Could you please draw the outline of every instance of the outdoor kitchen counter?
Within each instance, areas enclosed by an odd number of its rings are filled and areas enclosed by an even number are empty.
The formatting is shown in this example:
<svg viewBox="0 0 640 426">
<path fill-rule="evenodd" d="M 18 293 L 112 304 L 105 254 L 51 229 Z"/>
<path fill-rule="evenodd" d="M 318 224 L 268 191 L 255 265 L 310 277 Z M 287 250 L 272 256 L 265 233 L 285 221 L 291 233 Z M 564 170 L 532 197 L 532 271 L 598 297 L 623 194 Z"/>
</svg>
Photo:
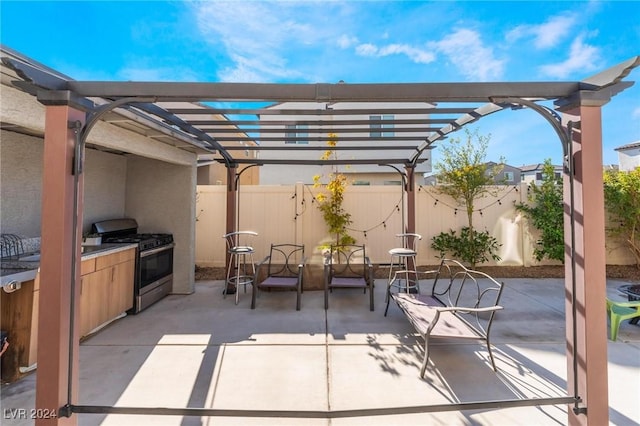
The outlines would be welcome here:
<svg viewBox="0 0 640 426">
<path fill-rule="evenodd" d="M 114 244 L 84 247 L 80 265 L 81 279 L 79 283 L 79 322 L 78 326 L 81 338 L 97 331 L 105 325 L 120 317 L 133 306 L 133 284 L 135 268 L 135 255 L 137 244 Z M 4 266 L 20 266 L 33 268 L 3 277 L 3 291 L 0 291 L 1 317 L 2 329 L 8 333 L 9 347 L 0 359 L 1 375 L 4 381 L 14 381 L 35 368 L 36 364 L 40 287 L 43 281 L 39 271 L 39 254 L 24 255 L 21 259 L 30 258 L 29 261 L 19 259 L 8 262 L 3 259 L 3 271 L 12 269 Z M 18 281 L 21 288 L 4 287 L 5 279 Z"/>
<path fill-rule="evenodd" d="M 127 250 L 133 248 L 135 248 L 139 245 L 136 243 L 106 243 L 101 245 L 95 246 L 83 246 L 82 261 L 87 260 L 101 256 L 109 254 L 113 254 L 118 252 Z"/>
<path fill-rule="evenodd" d="M 39 271 L 40 261 L 40 253 L 20 256 L 17 260 L 9 259 L 2 259 L 2 273 L 0 277 L 0 286 L 4 286 L 14 281 L 23 282 L 34 280 Z M 137 247 L 137 244 L 117 243 L 106 243 L 98 246 L 82 246 L 83 251 L 81 259 L 83 261 L 93 259 L 102 256 L 116 253 Z"/>
</svg>

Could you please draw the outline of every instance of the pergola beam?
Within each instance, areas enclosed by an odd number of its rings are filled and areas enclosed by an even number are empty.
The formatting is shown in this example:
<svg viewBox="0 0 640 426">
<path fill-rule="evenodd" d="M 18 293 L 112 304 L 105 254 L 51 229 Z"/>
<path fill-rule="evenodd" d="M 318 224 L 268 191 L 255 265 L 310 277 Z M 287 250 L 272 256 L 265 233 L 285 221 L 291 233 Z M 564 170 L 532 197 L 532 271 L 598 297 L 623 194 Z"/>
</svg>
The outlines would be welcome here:
<svg viewBox="0 0 640 426">
<path fill-rule="evenodd" d="M 384 119 L 372 121 L 372 120 L 343 119 L 329 120 L 297 119 L 260 121 L 258 120 L 184 120 L 194 126 L 224 126 L 228 127 L 233 126 L 260 126 L 255 129 L 271 126 L 283 126 L 289 124 L 299 124 L 317 126 L 326 126 L 330 127 L 341 126 L 367 125 L 374 124 L 385 124 L 402 125 L 415 124 L 419 125 L 430 124 L 448 124 L 456 120 L 453 118 L 441 118 L 437 119 L 425 118 L 418 118 L 414 119 Z"/>
<path fill-rule="evenodd" d="M 300 102 L 440 102 L 486 102 L 496 96 L 512 96 L 524 98 L 553 99 L 570 95 L 581 89 L 580 82 L 474 83 L 405 83 L 331 84 L 325 83 L 307 84 L 255 83 L 210 83 L 188 82 L 108 82 L 68 81 L 64 89 L 72 91 L 80 96 L 116 98 L 125 97 L 156 97 L 156 102 L 175 101 L 199 102 L 242 101 Z"/>
<path fill-rule="evenodd" d="M 406 158 L 398 158 L 394 159 L 384 158 L 374 158 L 366 159 L 358 158 L 360 159 L 334 160 L 330 160 L 312 159 L 308 160 L 304 159 L 235 159 L 234 164 L 250 164 L 263 165 L 270 164 L 293 165 L 317 165 L 321 166 L 326 165 L 377 165 L 390 164 L 411 165 L 411 161 Z M 427 159 L 421 159 L 418 163 L 423 163 Z M 221 162 L 220 158 L 215 160 Z"/>
<path fill-rule="evenodd" d="M 242 151 L 246 150 L 253 151 L 287 151 L 291 152 L 300 151 L 327 151 L 327 146 L 304 146 L 289 144 L 290 145 L 276 146 L 262 146 L 258 145 L 246 146 L 225 146 L 224 149 L 228 151 Z M 418 148 L 414 145 L 376 145 L 375 150 L 415 150 Z M 363 146 L 353 145 L 349 146 L 341 145 L 339 146 L 331 147 L 331 150 L 336 151 L 352 151 L 354 150 L 359 151 L 363 150 Z M 428 147 L 428 149 L 433 149 L 433 147 Z"/>
<path fill-rule="evenodd" d="M 472 112 L 475 108 L 471 107 L 454 107 L 442 108 L 438 107 L 430 108 L 410 108 L 406 107 L 392 108 L 377 108 L 337 109 L 328 108 L 318 109 L 280 109 L 266 108 L 262 109 L 246 108 L 231 108 L 211 107 L 209 108 L 167 108 L 167 111 L 179 115 L 205 115 L 210 114 L 260 116 L 260 115 L 271 116 L 277 115 L 294 116 L 329 116 L 352 115 L 367 115 L 373 112 L 379 115 L 402 114 L 420 115 L 451 114 L 460 114 Z"/>
</svg>

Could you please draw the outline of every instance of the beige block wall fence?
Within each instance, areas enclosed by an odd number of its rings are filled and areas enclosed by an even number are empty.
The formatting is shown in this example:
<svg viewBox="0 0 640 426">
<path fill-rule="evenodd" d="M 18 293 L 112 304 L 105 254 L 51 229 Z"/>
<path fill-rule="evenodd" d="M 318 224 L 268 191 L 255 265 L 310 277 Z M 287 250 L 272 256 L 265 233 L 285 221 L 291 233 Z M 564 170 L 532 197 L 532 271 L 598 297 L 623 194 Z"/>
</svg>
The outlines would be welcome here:
<svg viewBox="0 0 640 426">
<path fill-rule="evenodd" d="M 311 263 L 322 264 L 322 258 L 319 246 L 330 239 L 321 215 L 312 197 L 321 190 L 300 184 L 289 186 L 241 186 L 239 192 L 239 230 L 250 230 L 259 233 L 251 242 L 256 251 L 256 262 L 267 255 L 271 243 L 296 243 L 305 245 L 305 253 Z M 373 263 L 389 263 L 388 250 L 401 242 L 395 235 L 403 231 L 402 207 L 406 200 L 399 186 L 350 186 L 345 194 L 345 209 L 352 214 L 352 234 L 359 244 L 364 244 Z M 527 185 L 499 187 L 496 197 L 486 197 L 477 201 L 474 216 L 474 227 L 478 230 L 488 230 L 502 245 L 499 252 L 500 262 L 487 262 L 487 265 L 522 266 L 558 263 L 546 261 L 539 263 L 533 258 L 533 244 L 535 240 L 525 218 L 513 206 L 527 199 Z M 226 220 L 226 186 L 201 185 L 197 187 L 196 206 L 196 266 L 225 266 L 225 246 L 223 238 Z M 437 193 L 436 187 L 418 187 L 416 194 L 416 232 L 424 237 L 418 244 L 418 265 L 433 265 L 438 263 L 437 253 L 430 248 L 431 238 L 439 233 L 467 226 L 466 215 L 449 197 Z M 634 260 L 617 243 L 607 240 L 607 264 L 631 264 Z"/>
</svg>

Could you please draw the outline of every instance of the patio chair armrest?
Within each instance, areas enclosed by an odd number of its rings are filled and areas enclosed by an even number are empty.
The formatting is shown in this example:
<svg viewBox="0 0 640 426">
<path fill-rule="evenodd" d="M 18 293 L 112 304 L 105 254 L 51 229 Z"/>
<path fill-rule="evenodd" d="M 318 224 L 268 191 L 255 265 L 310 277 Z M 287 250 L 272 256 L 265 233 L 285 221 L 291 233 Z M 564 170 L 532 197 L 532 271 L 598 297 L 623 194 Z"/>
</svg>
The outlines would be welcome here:
<svg viewBox="0 0 640 426">
<path fill-rule="evenodd" d="M 374 276 L 373 265 L 369 257 L 365 257 L 364 262 L 365 260 L 366 272 L 365 276 L 367 280 L 367 281 L 375 279 L 374 278 Z"/>
<path fill-rule="evenodd" d="M 267 262 L 269 261 L 270 257 L 270 255 L 267 256 L 256 264 L 256 269 L 260 268 L 261 267 Z"/>
</svg>

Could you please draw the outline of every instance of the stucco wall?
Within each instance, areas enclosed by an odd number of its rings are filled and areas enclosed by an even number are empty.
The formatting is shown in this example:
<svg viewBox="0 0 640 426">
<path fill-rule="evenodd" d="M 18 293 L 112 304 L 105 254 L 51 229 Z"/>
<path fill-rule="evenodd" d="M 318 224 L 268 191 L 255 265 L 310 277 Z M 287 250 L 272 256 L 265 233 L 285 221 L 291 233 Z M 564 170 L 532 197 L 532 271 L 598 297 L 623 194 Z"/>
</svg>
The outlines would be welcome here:
<svg viewBox="0 0 640 426">
<path fill-rule="evenodd" d="M 2 130 L 0 140 L 1 228 L 3 233 L 14 233 L 31 237 L 40 236 L 41 224 L 42 169 L 44 141 L 40 138 Z M 85 156 L 84 183 L 84 198 L 83 232 L 88 232 L 92 223 L 106 218 L 121 217 L 124 213 L 125 202 L 124 191 L 126 180 L 126 157 L 88 149 Z"/>
<path fill-rule="evenodd" d="M 621 171 L 630 171 L 640 166 L 640 147 L 636 147 L 638 148 L 629 149 L 622 151 L 618 151 L 619 167 Z"/>
<path fill-rule="evenodd" d="M 326 102 L 284 102 L 270 107 L 274 110 L 309 110 L 309 115 L 291 115 L 284 113 L 273 115 L 266 114 L 260 116 L 261 126 L 282 130 L 278 133 L 270 133 L 264 136 L 283 137 L 295 130 L 287 130 L 281 125 L 268 124 L 272 121 L 288 121 L 292 123 L 307 119 L 328 121 L 337 120 L 368 120 L 370 116 L 358 114 L 316 116 L 313 111 L 329 108 L 333 110 L 351 110 L 376 106 L 380 108 L 429 108 L 434 105 L 422 102 L 371 102 L 367 103 L 333 102 L 330 105 Z M 313 184 L 312 177 L 317 174 L 330 173 L 330 169 L 322 166 L 306 165 L 302 166 L 288 165 L 284 167 L 279 165 L 267 165 L 260 168 L 260 184 L 265 185 L 291 184 L 292 180 Z M 396 124 L 393 128 L 373 129 L 363 124 L 361 132 L 341 134 L 340 125 L 336 125 L 333 131 L 337 136 L 340 147 L 340 136 L 363 137 L 362 141 L 344 142 L 350 146 L 359 146 L 367 150 L 367 157 L 380 159 L 404 157 L 407 153 L 390 150 L 367 149 L 374 145 L 390 145 L 388 141 L 373 142 L 365 140 L 372 131 L 391 132 L 403 128 L 412 128 L 412 125 Z M 292 143 L 287 145 L 281 141 L 276 142 L 265 140 L 260 141 L 263 147 L 289 147 L 289 156 L 301 159 L 316 160 L 322 156 L 322 151 L 295 150 L 296 147 L 327 147 L 326 143 L 314 139 L 324 133 L 307 133 L 308 143 Z M 358 176 L 382 173 L 388 173 L 391 169 L 374 165 L 353 164 L 346 172 L 351 174 L 358 180 L 363 180 Z M 396 132 L 398 139 L 393 142 L 402 145 L 402 136 L 409 137 L 421 136 L 427 139 L 429 132 L 425 130 L 417 132 Z M 421 175 L 432 171 L 430 155 L 428 160 L 416 165 L 416 175 Z M 260 151 L 260 159 L 274 159 L 283 155 L 283 151 Z M 338 157 L 343 160 L 354 159 L 358 157 L 357 151 L 338 151 Z M 403 114 L 403 119 L 427 119 L 427 114 Z M 324 128 L 310 123 L 307 130 L 323 129 Z M 369 178 L 374 185 L 387 178 Z M 406 141 L 405 145 L 416 145 L 415 141 Z M 397 173 L 392 179 L 398 179 Z M 299 133 L 306 133 L 302 128 Z"/>
<path fill-rule="evenodd" d="M 29 237 L 40 237 L 40 204 L 42 189 L 42 167 L 43 145 L 42 139 L 0 130 L 0 228 L 2 233 L 20 234 Z"/>
<path fill-rule="evenodd" d="M 140 226 L 139 232 L 153 232 L 172 233 L 176 245 L 174 251 L 174 276 L 173 293 L 190 293 L 194 291 L 194 268 L 195 210 L 196 168 L 181 166 L 142 157 L 131 156 L 127 165 L 127 179 L 125 216 L 136 218 Z"/>
<path fill-rule="evenodd" d="M 194 251 L 196 164 L 195 154 L 104 122 L 98 122 L 88 135 L 87 144 L 127 154 L 122 155 L 86 149 L 83 231 L 89 231 L 91 224 L 99 220 L 128 216 L 138 219 L 141 232 L 172 232 L 176 240 L 174 267 L 174 291 L 181 293 L 192 292 L 194 283 Z M 0 182 L 1 186 L 0 219 L 1 232 L 22 234 L 32 236 L 40 236 L 43 151 L 43 138 L 12 132 L 2 131 L 0 141 Z M 0 118 L 4 125 L 16 125 L 36 134 L 44 134 L 45 108 L 33 96 L 2 84 L 0 100 Z"/>
</svg>

